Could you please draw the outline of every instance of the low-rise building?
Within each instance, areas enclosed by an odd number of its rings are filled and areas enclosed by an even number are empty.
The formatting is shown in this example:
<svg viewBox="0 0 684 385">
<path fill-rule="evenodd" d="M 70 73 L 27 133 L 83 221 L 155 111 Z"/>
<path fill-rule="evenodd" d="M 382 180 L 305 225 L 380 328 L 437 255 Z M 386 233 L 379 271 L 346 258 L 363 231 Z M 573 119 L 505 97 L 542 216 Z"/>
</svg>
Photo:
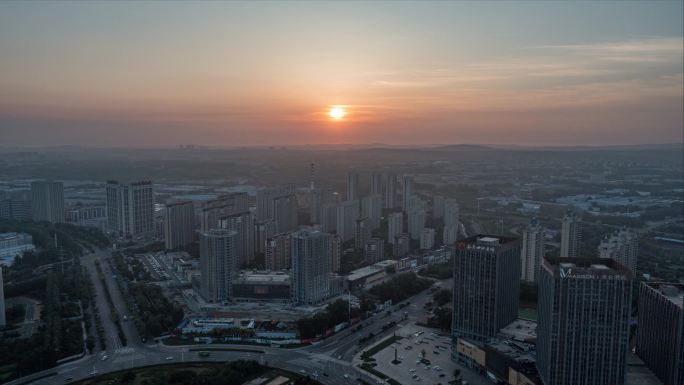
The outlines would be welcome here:
<svg viewBox="0 0 684 385">
<path fill-rule="evenodd" d="M 23 253 L 35 250 L 35 248 L 31 235 L 24 233 L 9 232 L 5 233 L 0 233 L 0 265 L 10 266 L 16 257 L 23 255 Z"/>
</svg>

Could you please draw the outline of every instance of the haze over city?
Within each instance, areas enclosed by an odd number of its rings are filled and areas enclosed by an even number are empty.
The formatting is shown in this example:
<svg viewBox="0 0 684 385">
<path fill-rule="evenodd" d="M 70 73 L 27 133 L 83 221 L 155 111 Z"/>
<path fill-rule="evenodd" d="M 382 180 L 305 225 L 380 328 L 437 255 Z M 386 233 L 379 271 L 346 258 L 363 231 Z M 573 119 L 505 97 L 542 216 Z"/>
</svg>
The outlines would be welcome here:
<svg viewBox="0 0 684 385">
<path fill-rule="evenodd" d="M 380 143 L 406 145 L 460 143 L 535 145 L 592 145 L 682 143 L 683 47 L 682 2 L 437 2 L 427 5 L 416 2 L 162 2 L 30 2 L 4 2 L 0 6 L 0 126 L 3 146 L 93 145 L 98 146 L 171 146 L 186 143 L 221 146 L 344 143 Z M 343 107 L 345 116 L 332 119 L 328 112 L 335 106 Z"/>
</svg>

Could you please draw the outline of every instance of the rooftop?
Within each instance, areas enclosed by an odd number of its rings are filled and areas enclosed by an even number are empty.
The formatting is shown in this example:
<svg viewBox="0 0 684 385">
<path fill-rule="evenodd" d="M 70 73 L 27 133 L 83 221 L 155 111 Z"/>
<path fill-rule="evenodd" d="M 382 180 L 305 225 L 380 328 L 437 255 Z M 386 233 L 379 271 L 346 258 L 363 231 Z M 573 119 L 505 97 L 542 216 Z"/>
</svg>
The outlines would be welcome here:
<svg viewBox="0 0 684 385">
<path fill-rule="evenodd" d="M 347 280 L 353 281 L 367 277 L 384 271 L 382 267 L 372 265 L 370 266 L 366 266 L 359 269 L 353 271 L 347 276 Z"/>
<path fill-rule="evenodd" d="M 619 262 L 609 258 L 583 258 L 579 257 L 575 258 L 545 257 L 542 264 L 542 267 L 554 273 L 554 275 L 560 275 L 564 277 L 586 278 L 604 276 L 620 276 L 631 277 L 630 270 Z"/>
<path fill-rule="evenodd" d="M 651 282 L 643 283 L 657 291 L 662 295 L 672 302 L 680 307 L 684 307 L 684 284 L 671 283 Z"/>
</svg>

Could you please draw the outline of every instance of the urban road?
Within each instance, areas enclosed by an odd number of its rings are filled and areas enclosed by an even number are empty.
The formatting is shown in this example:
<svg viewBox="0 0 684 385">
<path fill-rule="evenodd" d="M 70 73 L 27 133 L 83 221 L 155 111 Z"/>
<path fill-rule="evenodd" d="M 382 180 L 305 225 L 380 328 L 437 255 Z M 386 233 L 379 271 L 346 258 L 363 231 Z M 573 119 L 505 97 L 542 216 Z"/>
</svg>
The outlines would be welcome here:
<svg viewBox="0 0 684 385">
<path fill-rule="evenodd" d="M 427 290 L 411 298 L 411 304 L 401 309 L 396 308 L 389 315 L 384 310 L 362 321 L 363 327 L 355 332 L 348 328 L 320 342 L 303 348 L 291 349 L 249 345 L 228 344 L 169 346 L 158 343 L 143 343 L 133 322 L 121 321 L 127 343 L 125 347 L 120 341 L 115 324 L 112 320 L 109 306 L 105 297 L 103 284 L 96 272 L 95 261 L 99 260 L 107 287 L 111 295 L 114 306 L 120 315 L 128 314 L 122 295 L 114 279 L 108 261 L 112 250 L 100 250 L 81 258 L 81 263 L 90 274 L 95 287 L 96 305 L 101 317 L 107 341 L 107 347 L 96 354 L 87 355 L 77 360 L 9 382 L 8 385 L 31 384 L 51 384 L 68 383 L 112 372 L 153 365 L 195 362 L 223 362 L 239 360 L 255 360 L 264 365 L 312 377 L 325 385 L 340 385 L 357 383 L 357 378 L 371 384 L 380 383 L 379 379 L 352 365 L 352 358 L 364 348 L 389 336 L 399 327 L 417 321 L 424 313 L 424 304 L 430 300 L 430 294 Z M 372 333 L 376 336 L 362 344 L 360 340 Z M 398 325 L 383 330 L 383 326 L 393 321 Z M 199 351 L 208 351 L 210 355 L 203 357 L 199 356 Z M 449 280 L 441 282 L 441 286 L 449 287 Z"/>
</svg>

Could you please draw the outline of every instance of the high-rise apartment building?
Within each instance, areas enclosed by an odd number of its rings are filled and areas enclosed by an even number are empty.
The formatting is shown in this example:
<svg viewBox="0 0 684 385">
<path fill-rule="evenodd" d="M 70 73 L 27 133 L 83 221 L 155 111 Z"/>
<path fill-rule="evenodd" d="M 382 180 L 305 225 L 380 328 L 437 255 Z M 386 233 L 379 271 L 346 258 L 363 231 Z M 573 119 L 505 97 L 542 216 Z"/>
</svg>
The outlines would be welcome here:
<svg viewBox="0 0 684 385">
<path fill-rule="evenodd" d="M 237 233 L 226 229 L 213 229 L 200 235 L 200 259 L 201 291 L 206 301 L 211 302 L 222 302 L 229 301 L 232 297 L 232 283 L 239 273 L 239 261 L 236 254 Z"/>
<path fill-rule="evenodd" d="M 254 232 L 253 215 L 249 210 L 244 212 L 231 214 L 219 220 L 220 228 L 228 229 L 237 233 L 236 252 L 240 266 L 249 265 L 254 261 Z"/>
<path fill-rule="evenodd" d="M 268 219 L 262 221 L 256 222 L 255 226 L 254 237 L 254 247 L 255 253 L 265 253 L 266 244 L 267 240 L 276 234 L 275 223 L 272 219 Z"/>
<path fill-rule="evenodd" d="M 327 298 L 330 292 L 331 256 L 331 234 L 306 229 L 295 232 L 291 237 L 292 275 L 292 290 L 293 302 L 303 304 L 316 304 Z"/>
<path fill-rule="evenodd" d="M 221 218 L 237 213 L 245 212 L 249 210 L 249 197 L 247 193 L 232 193 L 221 195 L 215 199 L 203 203 L 200 209 L 200 231 L 205 232 L 211 229 L 215 229 L 220 228 L 219 222 Z"/>
<path fill-rule="evenodd" d="M 333 203 L 326 203 L 321 206 L 320 217 L 320 227 L 323 231 L 332 233 L 337 231 L 338 219 L 337 220 L 339 202 L 335 202 Z"/>
<path fill-rule="evenodd" d="M 448 245 L 454 245 L 458 239 L 460 224 L 460 213 L 458 205 L 454 199 L 446 199 L 444 202 L 444 213 L 443 218 L 444 222 L 443 237 L 443 244 Z"/>
<path fill-rule="evenodd" d="M 185 202 L 175 202 L 166 205 L 164 213 L 164 233 L 165 247 L 167 250 L 182 249 L 186 248 L 193 242 L 194 236 L 194 222 L 195 218 L 194 211 L 194 207 L 192 202 L 187 201 Z"/>
<path fill-rule="evenodd" d="M 611 258 L 616 260 L 630 269 L 633 275 L 636 273 L 638 246 L 638 239 L 637 234 L 627 229 L 624 228 L 604 238 L 598 247 L 598 255 L 602 258 Z"/>
<path fill-rule="evenodd" d="M 423 231 L 425 225 L 426 217 L 427 217 L 426 212 L 423 208 L 419 207 L 412 207 L 408 212 L 408 228 L 411 239 L 419 240 Z"/>
<path fill-rule="evenodd" d="M 355 234 L 355 225 L 359 215 L 359 201 L 353 200 L 339 203 L 337 206 L 337 212 L 336 216 L 337 222 L 336 230 L 338 234 L 343 242 L 354 238 Z"/>
<path fill-rule="evenodd" d="M 341 266 L 342 244 L 340 237 L 336 234 L 330 234 L 331 244 L 331 268 L 332 272 L 338 272 Z"/>
<path fill-rule="evenodd" d="M 396 174 L 391 173 L 387 173 L 385 176 L 385 180 L 383 185 L 384 189 L 383 191 L 384 195 L 384 208 L 390 209 L 394 209 L 397 205 L 397 190 L 396 192 L 397 184 L 397 178 Z"/>
<path fill-rule="evenodd" d="M 360 200 L 360 195 L 359 174 L 353 171 L 348 173 L 347 186 L 347 190 L 346 199 L 347 201 Z"/>
<path fill-rule="evenodd" d="M 571 259 L 545 257 L 541 265 L 538 280 L 539 289 L 536 363 L 540 377 L 545 385 L 621 385 L 625 383 L 626 357 L 629 346 L 629 321 L 631 302 L 631 275 L 628 269 L 612 259 L 575 257 Z"/>
<path fill-rule="evenodd" d="M 684 284 L 655 282 L 642 282 L 639 288 L 638 307 L 639 311 L 636 344 L 636 353 L 665 385 L 684 385 Z"/>
<path fill-rule="evenodd" d="M 21 191 L 6 192 L 0 193 L 0 218 L 19 220 L 30 220 L 32 217 L 32 197 L 31 190 L 19 190 Z"/>
<path fill-rule="evenodd" d="M 409 253 L 410 247 L 410 235 L 407 233 L 402 233 L 395 236 L 392 245 L 392 253 L 394 257 L 400 257 L 404 256 Z"/>
<path fill-rule="evenodd" d="M 372 172 L 371 174 L 370 187 L 370 194 L 373 195 L 380 195 L 382 198 L 383 190 L 383 175 L 380 173 L 376 172 Z"/>
<path fill-rule="evenodd" d="M 274 271 L 290 269 L 291 267 L 291 236 L 288 232 L 282 234 L 278 234 L 267 240 L 265 255 L 265 269 Z"/>
<path fill-rule="evenodd" d="M 413 196 L 414 180 L 413 176 L 406 175 L 403 179 L 403 206 L 402 204 L 403 211 L 408 212 L 411 207 L 411 200 Z"/>
<path fill-rule="evenodd" d="M 420 239 L 420 248 L 423 250 L 429 250 L 434 248 L 435 244 L 435 230 L 432 228 L 424 228 L 421 234 Z"/>
<path fill-rule="evenodd" d="M 525 230 L 523 230 L 521 257 L 521 280 L 532 283 L 537 282 L 537 278 L 541 261 L 544 255 L 544 230 L 537 218 L 532 218 Z"/>
<path fill-rule="evenodd" d="M 444 197 L 439 195 L 435 195 L 434 197 L 433 195 L 433 208 L 432 210 L 434 219 L 435 218 L 442 218 L 444 217 L 445 209 L 445 201 Z"/>
<path fill-rule="evenodd" d="M 403 233 L 403 212 L 393 212 L 388 215 L 388 225 L 387 242 L 394 245 L 396 237 Z"/>
<path fill-rule="evenodd" d="M 276 225 L 276 229 L 277 233 L 294 231 L 298 223 L 298 213 L 297 215 L 298 206 L 294 186 L 285 186 L 280 188 L 270 189 L 265 189 L 257 192 L 256 203 L 256 220 L 261 221 L 268 219 L 273 219 Z"/>
<path fill-rule="evenodd" d="M 361 201 L 361 217 L 366 217 L 370 219 L 372 227 L 372 229 L 377 229 L 380 225 L 382 214 L 382 195 L 378 194 L 373 194 L 364 197 Z"/>
<path fill-rule="evenodd" d="M 385 244 L 384 239 L 380 238 L 370 238 L 365 245 L 364 255 L 366 263 L 373 264 L 384 260 L 385 248 Z"/>
<path fill-rule="evenodd" d="M 154 198 L 153 185 L 151 181 L 139 181 L 127 183 L 122 183 L 112 180 L 108 180 L 106 186 L 107 216 L 107 225 L 108 229 L 121 235 L 133 236 L 140 235 L 149 235 L 154 234 L 155 230 L 154 217 Z"/>
<path fill-rule="evenodd" d="M 581 220 L 574 211 L 569 211 L 567 212 L 562 221 L 561 234 L 561 244 L 560 257 L 579 257 L 579 250 L 581 242 L 582 224 Z"/>
<path fill-rule="evenodd" d="M 321 212 L 323 208 L 323 205 L 333 203 L 335 202 L 335 195 L 331 188 L 318 188 L 311 191 L 310 196 L 309 208 L 310 220 L 311 224 L 321 224 Z"/>
<path fill-rule="evenodd" d="M 479 235 L 457 242 L 454 261 L 453 317 L 452 330 L 454 344 L 460 337 L 472 341 L 484 342 L 497 335 L 500 329 L 514 321 L 518 316 L 520 277 L 520 243 L 517 239 L 497 236 Z"/>
<path fill-rule="evenodd" d="M 366 244 L 371 237 L 372 233 L 372 221 L 368 218 L 360 218 L 356 220 L 355 231 L 355 248 L 358 250 L 363 250 Z"/>
<path fill-rule="evenodd" d="M 31 183 L 31 201 L 32 217 L 34 221 L 46 221 L 54 223 L 58 223 L 65 222 L 64 198 L 63 191 L 63 183 L 51 181 L 36 181 Z"/>
</svg>

